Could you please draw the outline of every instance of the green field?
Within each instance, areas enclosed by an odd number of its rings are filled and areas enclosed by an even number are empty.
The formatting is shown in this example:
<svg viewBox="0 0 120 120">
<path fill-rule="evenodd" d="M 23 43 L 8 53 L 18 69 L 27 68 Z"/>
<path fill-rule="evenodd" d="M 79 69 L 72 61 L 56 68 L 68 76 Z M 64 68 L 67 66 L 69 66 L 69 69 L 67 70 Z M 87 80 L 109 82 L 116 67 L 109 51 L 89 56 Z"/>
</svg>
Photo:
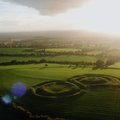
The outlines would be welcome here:
<svg viewBox="0 0 120 120">
<path fill-rule="evenodd" d="M 29 50 L 31 48 L 0 48 L 0 54 L 23 54 L 27 53 L 25 54 L 30 53 L 25 51 L 25 50 Z"/>
<path fill-rule="evenodd" d="M 35 104 L 41 106 L 42 106 L 40 110 L 41 111 L 47 109 L 49 114 L 51 109 L 54 109 L 55 111 L 59 111 L 56 115 L 60 116 L 60 112 L 63 116 L 61 117 L 68 117 L 70 114 L 70 117 L 82 117 L 89 116 L 90 119 L 97 118 L 114 120 L 114 118 L 119 118 L 120 112 L 120 90 L 119 88 L 115 89 L 109 89 L 101 88 L 103 89 L 93 90 L 87 90 L 87 94 L 81 96 L 74 99 L 64 100 L 64 102 L 60 100 L 59 102 L 55 101 L 53 102 L 52 100 L 47 103 L 47 101 L 43 101 L 40 99 L 36 100 L 33 96 L 32 101 L 26 102 L 27 99 L 31 99 L 30 96 L 28 96 L 22 99 L 19 104 L 21 104 L 21 102 L 25 102 L 28 108 L 27 104 L 28 105 L 31 105 L 35 107 Z M 120 70 L 109 69 L 105 70 L 92 70 L 92 68 L 80 68 L 69 67 L 68 65 L 50 64 L 49 63 L 47 67 L 43 64 L 36 65 L 32 64 L 33 65 L 26 65 L 8 66 L 0 67 L 0 82 L 1 90 L 0 95 L 4 94 L 10 91 L 10 89 L 14 83 L 18 82 L 22 82 L 25 83 L 28 89 L 33 86 L 46 81 L 58 80 L 65 81 L 69 78 L 70 78 L 77 75 L 90 74 L 103 74 L 118 77 L 120 77 Z M 33 102 L 34 98 L 37 102 Z"/>
<path fill-rule="evenodd" d="M 120 70 L 110 70 L 112 69 L 104 70 L 92 70 L 92 68 L 84 68 L 84 69 L 81 67 L 78 68 L 70 67 L 67 65 L 52 64 L 48 64 L 48 68 L 47 66 L 46 68 L 44 64 L 34 64 L 30 65 L 26 65 L 8 66 L 2 66 L 0 67 L 0 71 L 1 81 L 3 81 L 4 85 L 4 87 L 10 87 L 10 84 L 18 81 L 22 81 L 26 83 L 26 85 L 30 87 L 31 86 L 40 82 L 52 80 L 66 80 L 66 79 L 76 75 L 80 75 L 88 73 L 89 74 L 103 74 L 110 75 L 118 77 L 120 77 Z"/>
<path fill-rule="evenodd" d="M 81 51 L 81 49 L 79 49 L 75 48 L 77 49 L 73 48 L 75 49 L 69 48 L 48 48 L 50 49 L 46 49 L 46 51 L 57 52 L 70 52 Z"/>
<path fill-rule="evenodd" d="M 37 49 L 33 48 L 35 49 L 31 48 L 0 48 L 0 53 L 5 54 L 5 53 L 8 54 L 18 54 L 27 53 L 31 53 L 43 50 L 44 49 Z M 81 49 L 77 49 L 73 48 L 75 49 L 69 48 L 48 48 L 50 49 L 45 49 L 46 52 L 50 51 L 51 52 L 70 52 L 81 51 Z M 31 52 L 28 52 L 24 50 L 31 50 Z"/>
<path fill-rule="evenodd" d="M 9 62 L 13 60 L 22 61 L 34 60 L 39 61 L 42 59 L 44 59 L 48 61 L 60 61 L 65 62 L 63 61 L 77 62 L 83 61 L 88 62 L 94 62 L 98 59 L 97 58 L 89 56 L 82 56 L 68 55 L 62 55 L 60 56 L 52 56 L 46 57 L 48 56 L 44 57 L 10 57 L 4 56 L 6 57 L 0 57 L 0 63 L 5 62 Z"/>
<path fill-rule="evenodd" d="M 87 56 L 89 55 L 84 56 L 80 55 L 82 56 L 78 55 L 60 55 L 52 56 L 48 55 L 43 57 L 42 55 L 38 55 L 38 51 L 42 50 L 43 49 L 39 49 L 23 48 L 0 48 L 0 54 L 8 54 L 4 56 L 0 56 L 0 63 L 6 62 L 10 62 L 14 60 L 19 61 L 33 61 L 31 60 L 37 61 L 41 61 L 39 60 L 44 59 L 48 61 L 64 62 L 66 61 L 69 62 L 82 62 L 80 61 L 89 62 L 94 62 L 99 58 L 92 56 Z M 75 49 L 63 48 L 55 49 L 49 48 L 51 49 L 47 49 L 45 50 L 47 54 L 48 51 L 53 52 L 67 52 L 71 51 L 72 52 L 77 51 L 80 49 Z M 26 55 L 30 54 L 28 55 L 32 54 L 34 55 L 28 56 Z M 9 54 L 11 55 L 15 55 L 13 56 L 8 56 Z M 25 56 L 20 56 L 20 55 L 24 55 Z M 17 55 L 19 56 L 16 56 Z"/>
<path fill-rule="evenodd" d="M 109 66 L 112 68 L 116 68 L 116 69 L 120 68 L 120 63 L 119 62 L 115 63 L 116 64 Z"/>
<path fill-rule="evenodd" d="M 120 70 L 110 70 L 112 69 L 104 70 L 92 70 L 92 68 L 86 68 L 78 67 L 80 68 L 69 67 L 69 65 L 50 64 L 48 64 L 48 68 L 47 66 L 46 68 L 44 64 L 34 64 L 30 65 L 24 65 L 8 66 L 2 66 L 0 67 L 0 71 L 1 81 L 4 81 L 5 84 L 7 84 L 11 81 L 14 80 L 20 81 L 20 80 L 24 79 L 29 79 L 29 81 L 25 80 L 29 83 L 31 80 L 32 82 L 30 86 L 38 80 L 38 82 L 41 82 L 42 79 L 47 80 L 66 80 L 66 79 L 76 75 L 80 75 L 88 73 L 89 74 L 103 74 L 110 75 L 118 77 L 120 77 Z M 16 81 L 12 81 L 14 82 Z M 34 79 L 36 80 L 33 80 Z M 7 81 L 9 82 L 6 82 Z M 28 85 L 29 87 L 29 84 Z"/>
<path fill-rule="evenodd" d="M 66 118 L 73 120 L 81 120 L 79 119 L 86 120 L 120 120 L 120 63 L 116 61 L 116 63 L 104 69 L 99 68 L 97 69 L 93 69 L 94 66 L 90 65 L 86 66 L 82 65 L 77 66 L 72 64 L 67 65 L 65 64 L 57 64 L 47 63 L 38 64 L 12 65 L 0 66 L 0 96 L 3 96 L 7 94 L 10 94 L 11 88 L 15 83 L 20 82 L 24 83 L 27 88 L 27 93 L 22 97 L 14 101 L 17 105 L 22 107 L 34 114 L 32 115 L 38 116 L 42 113 L 43 114 L 57 117 Z M 42 49 L 20 48 L 0 48 L 0 54 L 30 54 L 32 53 L 37 55 L 33 57 L 31 56 L 26 57 L 10 56 L 6 55 L 0 57 L 0 63 L 9 62 L 13 60 L 20 61 L 27 61 L 32 60 L 39 61 L 42 59 L 49 61 L 55 61 L 62 62 L 66 61 L 71 62 L 78 62 L 82 61 L 87 62 L 96 62 L 99 58 L 95 57 L 95 55 L 101 54 L 101 51 L 92 51 L 85 53 L 89 55 L 67 55 L 47 56 L 41 57 L 35 53 Z M 61 48 L 57 49 L 51 48 L 45 50 L 48 52 L 75 52 L 81 49 Z"/>
</svg>

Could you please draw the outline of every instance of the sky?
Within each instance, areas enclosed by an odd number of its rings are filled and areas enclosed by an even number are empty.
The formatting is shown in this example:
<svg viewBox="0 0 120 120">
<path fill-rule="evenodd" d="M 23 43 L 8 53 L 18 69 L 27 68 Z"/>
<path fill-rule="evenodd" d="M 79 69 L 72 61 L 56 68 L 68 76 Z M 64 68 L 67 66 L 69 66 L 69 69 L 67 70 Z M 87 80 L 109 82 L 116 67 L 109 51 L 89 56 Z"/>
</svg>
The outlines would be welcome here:
<svg viewBox="0 0 120 120">
<path fill-rule="evenodd" d="M 120 7 L 120 0 L 0 0 L 0 32 L 24 31 L 39 31 L 60 30 L 77 30 L 94 32 L 106 34 L 111 35 L 120 36 L 120 13 L 119 15 Z"/>
</svg>

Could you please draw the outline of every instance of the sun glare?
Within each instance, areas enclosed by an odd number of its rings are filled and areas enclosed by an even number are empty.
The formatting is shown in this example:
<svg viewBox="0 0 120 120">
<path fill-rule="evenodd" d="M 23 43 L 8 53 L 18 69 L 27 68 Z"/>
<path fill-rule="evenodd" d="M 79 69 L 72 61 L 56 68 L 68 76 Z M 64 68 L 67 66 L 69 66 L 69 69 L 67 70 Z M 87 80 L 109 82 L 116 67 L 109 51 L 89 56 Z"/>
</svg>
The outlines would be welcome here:
<svg viewBox="0 0 120 120">
<path fill-rule="evenodd" d="M 71 20 L 74 25 L 75 23 L 77 27 L 82 29 L 85 30 L 94 32 L 103 33 L 111 35 L 120 35 L 120 15 L 119 13 L 120 9 L 119 4 L 120 6 L 120 1 L 118 0 L 90 0 L 89 2 L 85 4 L 82 8 L 77 9 L 76 15 L 75 13 L 70 17 L 72 17 L 71 19 L 73 20 Z"/>
<path fill-rule="evenodd" d="M 1 14 L 1 22 L 0 26 L 1 30 L 6 31 L 11 31 L 11 27 L 13 31 L 26 31 L 31 29 L 34 30 L 82 30 L 84 31 L 108 34 L 109 35 L 120 36 L 120 13 L 119 15 L 120 7 L 120 0 L 88 0 L 88 1 L 78 8 L 69 10 L 60 14 L 50 15 L 51 16 L 43 15 L 36 9 L 31 9 L 28 7 L 22 6 L 18 6 L 20 5 L 9 3 L 9 4 L 2 2 L 4 3 L 2 8 L 0 8 L 4 10 L 2 11 L 8 11 L 10 12 L 5 12 Z M 16 11 L 16 8 L 20 8 L 18 9 Z M 21 9 L 22 7 L 22 11 Z"/>
</svg>

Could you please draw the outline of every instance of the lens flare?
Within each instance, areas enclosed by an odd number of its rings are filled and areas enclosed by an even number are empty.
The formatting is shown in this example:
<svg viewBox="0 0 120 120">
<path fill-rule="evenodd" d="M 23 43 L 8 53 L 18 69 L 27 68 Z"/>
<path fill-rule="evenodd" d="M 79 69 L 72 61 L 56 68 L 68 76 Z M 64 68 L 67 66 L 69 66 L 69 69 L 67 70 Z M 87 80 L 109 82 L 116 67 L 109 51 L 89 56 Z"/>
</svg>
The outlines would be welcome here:
<svg viewBox="0 0 120 120">
<path fill-rule="evenodd" d="M 21 83 L 23 82 L 19 82 L 15 84 L 14 84 L 11 89 L 11 92 L 13 96 L 17 97 L 21 97 L 25 94 L 27 89 L 26 88 L 25 84 Z"/>
<path fill-rule="evenodd" d="M 12 101 L 12 97 L 10 95 L 6 95 L 2 97 L 2 102 L 6 105 L 11 103 Z"/>
</svg>

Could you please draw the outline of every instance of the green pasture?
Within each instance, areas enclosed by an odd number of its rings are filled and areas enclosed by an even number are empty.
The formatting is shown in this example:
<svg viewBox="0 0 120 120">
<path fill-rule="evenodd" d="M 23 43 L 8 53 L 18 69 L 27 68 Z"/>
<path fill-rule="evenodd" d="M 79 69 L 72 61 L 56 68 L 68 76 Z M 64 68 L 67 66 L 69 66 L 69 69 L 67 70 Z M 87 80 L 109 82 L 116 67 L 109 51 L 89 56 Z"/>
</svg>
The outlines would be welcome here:
<svg viewBox="0 0 120 120">
<path fill-rule="evenodd" d="M 36 52 L 43 50 L 44 49 L 34 48 L 0 48 L 0 55 L 1 53 L 4 54 L 20 54 L 25 53 L 23 54 L 27 53 Z M 73 48 L 48 48 L 44 50 L 47 52 L 70 52 L 81 51 L 81 49 Z M 26 52 L 25 50 L 32 50 L 30 52 Z"/>
<path fill-rule="evenodd" d="M 77 62 L 83 61 L 86 62 L 94 62 L 98 59 L 96 57 L 88 56 L 83 56 L 69 55 L 63 55 L 59 56 L 55 56 L 41 57 L 7 57 L 9 56 L 0 57 L 0 63 L 5 62 L 9 62 L 13 60 L 22 61 L 34 60 L 39 61 L 42 59 L 44 59 L 48 61 L 60 61 L 65 62 L 63 61 Z"/>
<path fill-rule="evenodd" d="M 31 96 L 26 96 L 19 100 L 18 104 L 23 104 L 24 102 L 24 107 L 30 110 L 34 108 L 35 112 L 38 110 L 38 105 L 40 106 L 38 111 L 46 111 L 51 114 L 67 118 L 72 117 L 70 118 L 79 119 L 86 119 L 95 120 L 93 119 L 102 120 L 106 120 L 110 119 L 113 120 L 119 118 L 120 118 L 120 90 L 119 88 L 117 89 L 110 89 L 92 90 L 87 90 L 85 95 L 76 98 L 72 98 L 68 100 L 56 101 L 52 101 L 37 99 L 35 97 Z M 92 68 L 84 68 L 80 67 L 76 68 L 75 66 L 64 65 L 54 64 L 50 64 L 46 67 L 45 68 L 45 64 L 33 64 L 29 65 L 23 65 L 5 66 L 1 66 L 0 69 L 0 95 L 5 95 L 3 94 L 9 93 L 12 86 L 14 84 L 17 82 L 22 82 L 29 88 L 40 83 L 47 81 L 55 80 L 59 80 L 66 81 L 67 79 L 77 75 L 90 74 L 102 74 L 114 76 L 116 77 L 120 77 L 120 70 L 116 69 L 105 69 L 101 70 L 101 69 L 96 70 L 92 70 Z M 31 99 L 33 100 L 28 100 Z M 30 105 L 31 107 L 28 106 Z"/>
<path fill-rule="evenodd" d="M 85 92 L 86 93 L 81 96 L 76 96 L 68 99 L 64 99 L 64 97 L 62 100 L 56 99 L 58 100 L 52 100 L 42 99 L 37 96 L 36 97 L 30 94 L 27 94 L 21 98 L 20 98 L 15 102 L 19 105 L 24 105 L 21 107 L 24 107 L 29 110 L 36 114 L 39 111 L 46 114 L 66 118 L 70 118 L 73 120 L 120 120 L 120 88 L 107 88 L 103 87 L 100 89 L 90 89 L 88 88 L 84 90 Z M 80 81 L 82 85 L 83 84 L 90 85 L 94 83 L 98 84 L 102 84 L 119 85 L 120 71 L 120 63 L 115 63 L 115 64 L 106 69 L 99 69 L 93 70 L 91 66 L 84 67 L 82 66 L 67 65 L 53 64 L 48 64 L 48 66 L 45 66 L 45 64 L 40 64 L 20 65 L 0 66 L 0 95 L 5 95 L 10 93 L 11 88 L 15 83 L 19 82 L 23 82 L 26 86 L 28 90 L 32 87 L 41 83 L 49 81 L 66 81 L 68 80 L 74 76 L 78 75 L 91 74 L 102 74 L 99 76 L 105 75 L 109 75 L 111 76 L 118 77 L 117 82 L 115 81 L 116 79 L 109 80 L 109 81 L 104 78 L 98 77 L 100 78 L 95 78 L 93 77 L 89 78 L 85 78 Z M 9 62 L 13 60 L 19 61 L 23 61 L 34 60 L 39 61 L 42 59 L 44 59 L 48 61 L 63 61 L 78 62 L 82 61 L 89 62 L 94 62 L 99 58 L 97 58 L 93 56 L 86 56 L 66 55 L 61 55 L 53 57 L 49 56 L 45 57 L 10 57 L 6 56 L 4 57 L 0 57 L 0 63 L 5 62 Z M 44 90 L 52 93 L 69 91 L 70 90 L 66 86 L 57 84 L 49 84 L 47 87 L 43 86 Z M 0 48 L 0 53 L 9 54 L 28 54 L 32 52 L 26 52 L 25 50 L 30 48 Z M 60 52 L 77 51 L 81 49 L 70 49 L 64 48 L 54 49 L 50 48 L 52 49 L 46 49 L 46 51 L 56 52 Z M 100 51 L 95 51 L 91 52 L 88 52 L 89 55 L 95 55 L 100 54 Z M 111 54 L 113 54 L 112 51 Z M 38 50 L 40 49 L 35 49 Z"/>
<path fill-rule="evenodd" d="M 28 54 L 29 52 L 24 51 L 27 50 L 32 49 L 30 48 L 0 48 L 0 54 Z"/>
<path fill-rule="evenodd" d="M 75 66 L 64 65 L 54 64 L 48 64 L 47 68 L 46 66 L 45 68 L 45 64 L 33 64 L 31 65 L 23 65 L 5 66 L 1 66 L 0 69 L 0 84 L 1 88 L 9 90 L 12 85 L 17 82 L 21 82 L 20 81 L 25 83 L 27 87 L 30 87 L 37 84 L 45 81 L 56 80 L 65 80 L 71 77 L 77 75 L 88 74 L 101 74 L 110 75 L 118 77 L 120 77 L 120 70 L 116 69 L 117 70 L 111 69 L 105 69 L 101 70 L 101 69 L 96 70 L 92 70 L 92 68 L 86 68 L 80 67 L 76 68 Z"/>
<path fill-rule="evenodd" d="M 109 66 L 112 68 L 119 69 L 120 67 L 120 62 L 119 62 L 115 63 L 116 64 Z"/>
<path fill-rule="evenodd" d="M 81 51 L 81 49 L 73 48 L 48 48 L 50 49 L 46 49 L 46 51 L 55 52 L 72 52 Z"/>
</svg>

